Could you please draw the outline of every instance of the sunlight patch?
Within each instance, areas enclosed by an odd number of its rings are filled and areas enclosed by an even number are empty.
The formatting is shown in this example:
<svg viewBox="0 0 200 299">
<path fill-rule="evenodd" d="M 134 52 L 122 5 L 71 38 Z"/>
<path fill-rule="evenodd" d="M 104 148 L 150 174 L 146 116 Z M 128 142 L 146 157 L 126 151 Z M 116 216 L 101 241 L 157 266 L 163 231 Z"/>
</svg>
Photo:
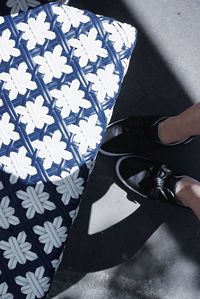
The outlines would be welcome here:
<svg viewBox="0 0 200 299">
<path fill-rule="evenodd" d="M 118 223 L 136 211 L 141 205 L 137 202 L 133 202 L 127 199 L 127 193 L 114 183 L 111 185 L 106 194 L 93 204 L 91 210 L 88 233 L 90 235 L 97 233 L 106 229 Z"/>
</svg>

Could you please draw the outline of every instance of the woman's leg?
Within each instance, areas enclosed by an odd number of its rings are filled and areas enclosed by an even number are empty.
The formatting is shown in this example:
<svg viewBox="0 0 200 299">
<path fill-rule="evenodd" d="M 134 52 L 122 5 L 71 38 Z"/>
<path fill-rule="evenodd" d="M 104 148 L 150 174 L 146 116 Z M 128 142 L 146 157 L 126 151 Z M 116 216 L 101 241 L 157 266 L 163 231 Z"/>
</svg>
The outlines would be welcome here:
<svg viewBox="0 0 200 299">
<path fill-rule="evenodd" d="M 196 104 L 195 104 L 183 112 L 176 116 L 170 117 L 159 124 L 158 133 L 159 133 L 159 137 L 162 142 L 166 144 L 175 142 L 189 138 L 191 136 L 200 135 L 200 103 Z"/>
<path fill-rule="evenodd" d="M 189 138 L 191 136 L 200 135 L 200 103 L 195 104 L 183 112 L 176 116 L 170 117 L 164 121 L 159 124 L 159 137 L 162 142 L 166 144 L 175 142 Z M 176 190 L 176 195 L 179 200 L 186 206 L 190 207 L 198 218 L 200 221 L 200 182 L 190 177 L 185 177 L 177 183 Z"/>
<path fill-rule="evenodd" d="M 190 177 L 185 177 L 179 181 L 178 182 L 176 186 L 176 191 L 175 191 L 177 199 L 178 199 L 186 206 L 192 209 L 192 210 L 198 218 L 200 221 L 200 182 Z"/>
</svg>

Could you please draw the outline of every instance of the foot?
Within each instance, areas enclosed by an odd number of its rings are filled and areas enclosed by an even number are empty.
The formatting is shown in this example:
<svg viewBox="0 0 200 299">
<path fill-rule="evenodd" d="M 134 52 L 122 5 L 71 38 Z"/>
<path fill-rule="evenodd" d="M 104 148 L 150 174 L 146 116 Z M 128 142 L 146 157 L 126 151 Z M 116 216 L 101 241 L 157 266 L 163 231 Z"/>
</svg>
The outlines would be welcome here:
<svg viewBox="0 0 200 299">
<path fill-rule="evenodd" d="M 176 186 L 176 195 L 183 204 L 191 209 L 200 221 L 200 182 L 195 179 L 191 177 L 185 177 L 179 181 L 178 182 Z"/>
<path fill-rule="evenodd" d="M 101 154 L 112 156 L 121 156 L 131 154 L 144 154 L 161 146 L 174 146 L 180 144 L 184 144 L 190 141 L 192 138 L 173 143 L 164 143 L 160 140 L 159 133 L 159 125 L 168 117 L 150 116 L 130 116 L 132 117 L 125 118 L 110 124 L 107 129 L 105 138 L 100 150 Z"/>
<path fill-rule="evenodd" d="M 156 163 L 150 160 L 143 157 L 133 156 L 126 156 L 119 159 L 116 165 L 116 172 L 119 179 L 124 185 L 136 193 L 146 198 L 149 198 L 154 200 L 165 201 L 175 204 L 186 206 L 176 197 L 176 187 L 178 182 L 183 178 L 188 176 L 179 175 L 174 172 L 164 164 Z"/>
</svg>

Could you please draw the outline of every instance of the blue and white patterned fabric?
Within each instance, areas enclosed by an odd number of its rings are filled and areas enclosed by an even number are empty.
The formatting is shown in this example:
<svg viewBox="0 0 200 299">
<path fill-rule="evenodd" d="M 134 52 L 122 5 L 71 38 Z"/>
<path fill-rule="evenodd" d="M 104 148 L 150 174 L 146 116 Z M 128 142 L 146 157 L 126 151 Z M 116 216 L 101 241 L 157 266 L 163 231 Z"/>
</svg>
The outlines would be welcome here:
<svg viewBox="0 0 200 299">
<path fill-rule="evenodd" d="M 120 23 L 110 18 L 95 15 L 91 12 L 79 10 L 60 3 L 53 3 L 43 5 L 18 15 L 0 17 L 0 299 L 24 299 L 45 298 L 56 270 L 59 265 L 70 227 L 77 214 L 79 204 L 109 119 L 130 59 L 135 43 L 136 30 L 129 25 Z"/>
</svg>

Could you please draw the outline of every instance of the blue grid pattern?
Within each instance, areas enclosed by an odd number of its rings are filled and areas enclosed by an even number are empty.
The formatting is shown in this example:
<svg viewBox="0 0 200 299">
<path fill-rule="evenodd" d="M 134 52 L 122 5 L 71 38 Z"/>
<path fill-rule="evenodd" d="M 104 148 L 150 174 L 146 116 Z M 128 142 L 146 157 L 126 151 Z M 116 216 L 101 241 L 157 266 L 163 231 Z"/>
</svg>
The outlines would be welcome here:
<svg viewBox="0 0 200 299">
<path fill-rule="evenodd" d="M 45 298 L 60 260 L 67 238 L 69 230 L 77 214 L 81 196 L 84 190 L 114 105 L 120 89 L 135 43 L 135 29 L 129 25 L 120 23 L 110 18 L 99 16 L 87 11 L 78 10 L 61 3 L 51 3 L 33 9 L 15 16 L 0 17 L 0 182 L 0 298 L 17 298 L 24 299 Z"/>
</svg>

